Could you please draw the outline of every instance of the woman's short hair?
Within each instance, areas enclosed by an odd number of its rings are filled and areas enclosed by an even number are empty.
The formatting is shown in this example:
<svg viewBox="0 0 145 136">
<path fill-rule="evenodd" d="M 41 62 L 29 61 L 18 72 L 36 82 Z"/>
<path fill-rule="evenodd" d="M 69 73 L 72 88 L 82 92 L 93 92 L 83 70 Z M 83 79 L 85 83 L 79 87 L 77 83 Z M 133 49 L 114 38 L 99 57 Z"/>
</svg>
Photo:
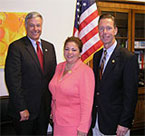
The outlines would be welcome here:
<svg viewBox="0 0 145 136">
<path fill-rule="evenodd" d="M 76 43 L 79 49 L 80 53 L 82 52 L 83 43 L 82 42 L 78 37 L 70 36 L 72 37 L 68 37 L 65 41 L 64 45 L 64 49 L 65 47 L 68 42 L 72 42 Z"/>
</svg>

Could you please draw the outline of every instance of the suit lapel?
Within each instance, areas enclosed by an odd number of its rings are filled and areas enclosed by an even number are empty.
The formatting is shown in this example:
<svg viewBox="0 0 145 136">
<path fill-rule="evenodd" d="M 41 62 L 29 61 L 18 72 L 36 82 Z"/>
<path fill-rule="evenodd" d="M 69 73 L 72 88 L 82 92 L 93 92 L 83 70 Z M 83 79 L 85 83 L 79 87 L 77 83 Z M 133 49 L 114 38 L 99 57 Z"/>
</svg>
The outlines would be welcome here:
<svg viewBox="0 0 145 136">
<path fill-rule="evenodd" d="M 47 64 L 46 63 L 47 61 L 46 60 L 48 56 L 46 55 L 50 54 L 47 52 L 49 52 L 48 45 L 47 47 L 43 40 L 41 40 L 42 47 L 43 51 L 43 64 L 44 72 L 45 74 Z"/>
<path fill-rule="evenodd" d="M 95 54 L 94 63 L 93 68 L 94 66 L 94 71 L 97 71 L 98 70 L 100 66 L 98 65 L 100 65 L 100 61 L 103 51 L 103 49 L 100 50 L 100 51 Z"/>
<path fill-rule="evenodd" d="M 39 61 L 36 53 L 34 48 L 33 47 L 31 42 L 28 38 L 27 36 L 25 39 L 25 41 L 26 49 L 29 53 L 31 57 L 32 57 L 36 64 L 39 68 L 42 73 L 43 73 L 41 69 Z"/>
<path fill-rule="evenodd" d="M 100 79 L 99 78 L 99 71 L 100 65 L 100 61 L 103 51 L 103 49 L 102 49 L 96 53 L 93 59 L 93 69 L 95 76 L 95 80 L 96 84 L 99 83 Z"/>
<path fill-rule="evenodd" d="M 119 52 L 119 48 L 121 48 L 117 45 L 110 58 L 107 64 L 103 74 L 102 79 L 108 76 L 111 72 L 116 64 L 118 60 Z"/>
</svg>

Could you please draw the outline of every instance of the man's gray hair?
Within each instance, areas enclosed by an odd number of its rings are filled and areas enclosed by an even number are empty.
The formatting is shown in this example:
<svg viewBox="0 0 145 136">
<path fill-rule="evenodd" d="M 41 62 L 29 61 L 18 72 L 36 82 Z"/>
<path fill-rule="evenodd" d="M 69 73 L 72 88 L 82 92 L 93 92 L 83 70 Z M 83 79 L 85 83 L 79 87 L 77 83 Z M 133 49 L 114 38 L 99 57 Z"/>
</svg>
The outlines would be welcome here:
<svg viewBox="0 0 145 136">
<path fill-rule="evenodd" d="M 41 14 L 37 12 L 30 12 L 30 14 L 29 12 L 25 18 L 25 26 L 27 26 L 27 24 L 28 20 L 32 18 L 39 17 L 43 20 L 43 18 Z"/>
</svg>

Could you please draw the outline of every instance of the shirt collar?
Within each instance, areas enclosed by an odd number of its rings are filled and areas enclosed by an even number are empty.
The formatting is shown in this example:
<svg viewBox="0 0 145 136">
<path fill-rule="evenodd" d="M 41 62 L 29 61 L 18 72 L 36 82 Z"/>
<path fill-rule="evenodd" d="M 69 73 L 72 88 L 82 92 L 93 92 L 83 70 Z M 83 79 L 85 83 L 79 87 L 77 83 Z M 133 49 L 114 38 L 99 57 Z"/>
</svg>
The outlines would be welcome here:
<svg viewBox="0 0 145 136">
<path fill-rule="evenodd" d="M 115 40 L 114 44 L 112 46 L 107 49 L 107 54 L 110 56 L 114 50 L 117 45 L 117 41 Z M 103 51 L 106 50 L 104 47 Z"/>
<path fill-rule="evenodd" d="M 34 46 L 35 43 L 36 45 L 36 41 L 32 39 L 29 37 L 28 37 Z M 41 45 L 41 40 L 40 39 L 38 40 Z"/>
<path fill-rule="evenodd" d="M 34 47 L 34 48 L 36 52 L 37 48 L 36 41 L 34 40 L 29 37 L 27 38 L 29 38 L 31 42 L 33 47 Z M 42 51 L 43 53 L 41 42 L 40 38 L 39 40 L 38 40 L 40 44 L 40 48 Z"/>
</svg>

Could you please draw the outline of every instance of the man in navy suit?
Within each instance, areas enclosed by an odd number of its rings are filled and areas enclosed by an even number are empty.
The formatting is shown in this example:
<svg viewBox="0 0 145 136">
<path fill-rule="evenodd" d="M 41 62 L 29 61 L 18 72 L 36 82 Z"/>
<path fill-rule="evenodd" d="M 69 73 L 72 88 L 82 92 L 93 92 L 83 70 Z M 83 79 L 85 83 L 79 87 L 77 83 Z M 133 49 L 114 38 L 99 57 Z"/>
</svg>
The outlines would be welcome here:
<svg viewBox="0 0 145 136">
<path fill-rule="evenodd" d="M 41 34 L 42 30 L 43 17 L 39 13 L 35 12 L 30 12 L 25 19 L 25 25 L 27 36 L 21 38 L 17 40 L 10 44 L 6 60 L 5 71 L 5 79 L 9 94 L 9 99 L 8 114 L 12 117 L 14 126 L 16 129 L 16 134 L 21 135 L 47 135 L 47 131 L 51 109 L 50 107 L 51 101 L 51 95 L 48 89 L 48 84 L 52 77 L 55 71 L 56 63 L 56 57 L 54 48 L 53 44 L 50 43 L 39 38 Z M 42 64 L 43 70 L 41 67 L 39 59 L 37 55 L 37 48 L 36 41 L 39 42 L 40 50 L 41 50 Z"/>
<path fill-rule="evenodd" d="M 92 120 L 93 136 L 113 135 L 122 136 L 129 135 L 129 130 L 132 125 L 133 120 L 134 116 L 137 99 L 138 89 L 138 64 L 136 56 L 130 52 L 126 48 L 122 48 L 116 40 L 115 37 L 118 31 L 115 23 L 115 19 L 112 15 L 108 14 L 102 14 L 99 19 L 99 34 L 100 38 L 104 44 L 104 48 L 97 52 L 95 54 L 93 58 L 93 68 L 95 75 L 96 85 L 95 89 L 94 102 L 92 116 Z M 107 52 L 104 58 L 104 52 L 108 51 Z M 101 71 L 102 63 L 103 64 L 102 73 Z"/>
</svg>

